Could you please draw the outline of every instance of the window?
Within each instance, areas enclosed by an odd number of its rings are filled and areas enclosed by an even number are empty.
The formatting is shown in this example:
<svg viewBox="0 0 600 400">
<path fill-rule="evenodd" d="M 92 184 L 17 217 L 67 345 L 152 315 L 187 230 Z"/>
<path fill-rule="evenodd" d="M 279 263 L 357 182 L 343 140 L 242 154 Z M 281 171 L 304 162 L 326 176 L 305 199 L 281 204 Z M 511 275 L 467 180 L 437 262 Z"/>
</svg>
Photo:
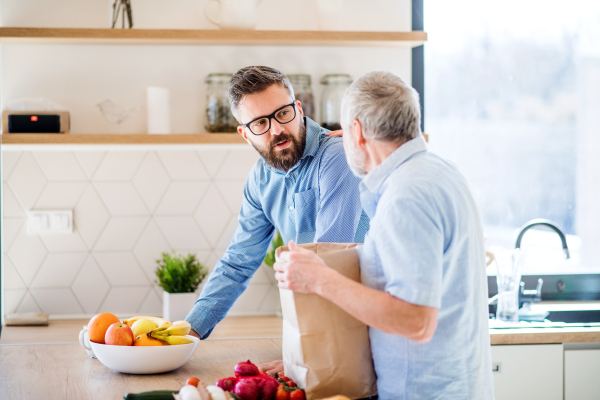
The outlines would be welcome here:
<svg viewBox="0 0 600 400">
<path fill-rule="evenodd" d="M 523 273 L 528 275 L 555 274 L 600 273 L 600 260 L 594 253 L 600 242 L 600 1 L 507 0 L 500 2 L 473 0 L 429 0 L 424 3 L 425 29 L 429 35 L 425 50 L 425 127 L 430 136 L 430 150 L 455 163 L 467 178 L 482 215 L 487 247 L 515 248 L 515 232 L 528 221 L 537 218 L 553 220 L 567 236 L 572 259 L 566 261 L 559 237 L 551 231 L 529 230 L 521 243 L 527 254 Z"/>
</svg>

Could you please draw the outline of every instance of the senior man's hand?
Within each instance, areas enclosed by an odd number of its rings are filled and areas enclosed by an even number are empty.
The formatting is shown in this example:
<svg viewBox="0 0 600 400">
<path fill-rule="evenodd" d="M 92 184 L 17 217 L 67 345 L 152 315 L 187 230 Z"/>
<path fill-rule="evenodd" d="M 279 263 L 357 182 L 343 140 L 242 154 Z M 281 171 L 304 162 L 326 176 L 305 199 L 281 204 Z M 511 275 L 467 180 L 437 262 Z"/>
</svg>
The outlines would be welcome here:
<svg viewBox="0 0 600 400">
<path fill-rule="evenodd" d="M 323 288 L 331 277 L 331 274 L 336 272 L 328 267 L 324 262 L 316 253 L 298 246 L 293 241 L 289 241 L 289 251 L 282 252 L 279 256 L 280 260 L 274 263 L 275 275 L 279 288 L 288 289 L 302 293 L 315 293 L 320 294 Z"/>
</svg>

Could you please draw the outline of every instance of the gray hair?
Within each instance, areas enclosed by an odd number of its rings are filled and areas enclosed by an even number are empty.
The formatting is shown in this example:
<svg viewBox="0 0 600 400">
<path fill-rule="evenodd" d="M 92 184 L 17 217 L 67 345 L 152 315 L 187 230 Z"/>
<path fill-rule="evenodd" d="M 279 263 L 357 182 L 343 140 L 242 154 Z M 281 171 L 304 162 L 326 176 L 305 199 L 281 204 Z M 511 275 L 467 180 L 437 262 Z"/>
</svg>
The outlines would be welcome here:
<svg viewBox="0 0 600 400">
<path fill-rule="evenodd" d="M 271 86 L 276 84 L 286 89 L 292 98 L 295 98 L 294 91 L 288 77 L 276 69 L 264 66 L 249 66 L 240 69 L 232 76 L 229 87 L 228 92 L 229 101 L 231 110 L 235 118 L 241 123 L 239 116 L 238 109 L 239 104 L 249 95 L 262 92 Z"/>
<path fill-rule="evenodd" d="M 341 121 L 347 131 L 354 118 L 360 122 L 366 139 L 398 143 L 402 143 L 417 137 L 421 134 L 420 122 L 421 116 L 418 92 L 397 76 L 389 72 L 375 71 L 366 74 L 358 79 L 348 88 L 342 101 Z"/>
</svg>

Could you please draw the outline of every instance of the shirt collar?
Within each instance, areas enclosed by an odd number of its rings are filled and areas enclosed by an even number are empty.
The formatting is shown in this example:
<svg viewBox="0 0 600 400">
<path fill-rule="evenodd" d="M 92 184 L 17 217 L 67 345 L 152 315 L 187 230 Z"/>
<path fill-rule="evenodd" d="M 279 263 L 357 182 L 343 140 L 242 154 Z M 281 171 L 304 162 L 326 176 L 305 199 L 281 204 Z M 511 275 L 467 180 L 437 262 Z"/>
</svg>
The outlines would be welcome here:
<svg viewBox="0 0 600 400">
<path fill-rule="evenodd" d="M 426 143 L 422 135 L 417 136 L 419 137 L 410 140 L 403 144 L 397 149 L 380 164 L 367 174 L 361 183 L 361 186 L 373 193 L 377 192 L 390 173 L 414 155 L 427 150 Z"/>
</svg>

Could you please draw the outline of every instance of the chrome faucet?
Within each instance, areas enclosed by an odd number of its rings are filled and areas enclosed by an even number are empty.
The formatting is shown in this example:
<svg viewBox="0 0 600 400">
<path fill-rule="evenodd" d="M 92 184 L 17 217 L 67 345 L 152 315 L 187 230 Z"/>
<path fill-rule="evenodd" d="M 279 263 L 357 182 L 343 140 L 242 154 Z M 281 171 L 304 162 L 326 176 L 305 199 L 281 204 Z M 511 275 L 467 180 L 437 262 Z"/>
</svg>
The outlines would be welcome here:
<svg viewBox="0 0 600 400">
<path fill-rule="evenodd" d="M 570 255 L 565 235 L 554 223 L 548 220 L 542 219 L 535 219 L 528 222 L 520 229 L 516 242 L 515 248 L 521 248 L 521 241 L 526 231 L 535 226 L 540 225 L 546 226 L 554 230 L 559 236 L 562 243 L 563 250 L 567 260 L 570 258 Z"/>
</svg>

